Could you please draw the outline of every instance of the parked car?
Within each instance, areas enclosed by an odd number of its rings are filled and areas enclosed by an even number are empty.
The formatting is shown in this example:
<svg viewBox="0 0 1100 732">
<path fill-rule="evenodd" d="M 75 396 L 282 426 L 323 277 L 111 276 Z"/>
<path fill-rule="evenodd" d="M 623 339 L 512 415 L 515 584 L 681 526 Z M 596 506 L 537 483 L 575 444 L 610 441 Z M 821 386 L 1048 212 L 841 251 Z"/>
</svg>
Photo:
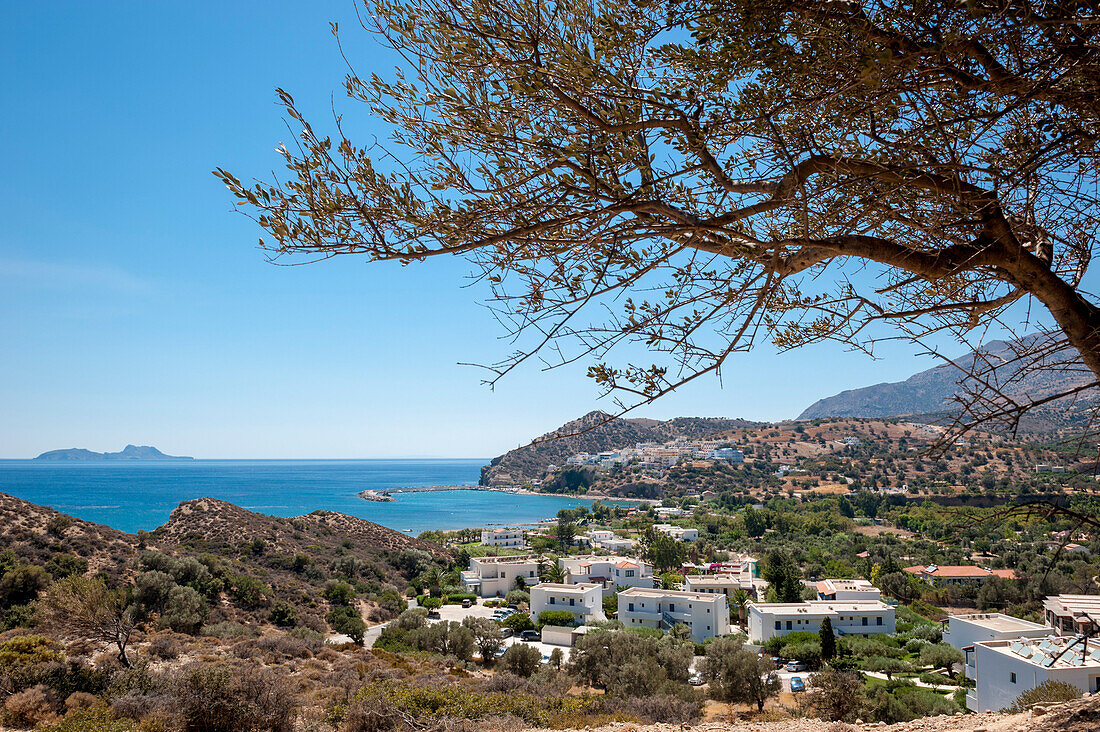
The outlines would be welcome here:
<svg viewBox="0 0 1100 732">
<path fill-rule="evenodd" d="M 464 599 L 461 604 L 462 608 L 469 608 L 473 605 L 470 599 Z"/>
<path fill-rule="evenodd" d="M 688 680 L 690 685 L 695 686 L 703 686 L 706 682 L 701 673 L 696 672 L 690 675 Z"/>
<path fill-rule="evenodd" d="M 520 637 L 522 641 L 528 642 L 540 640 L 540 635 L 538 631 L 534 630 L 523 630 Z"/>
<path fill-rule="evenodd" d="M 792 693 L 802 692 L 805 689 L 803 680 L 799 676 L 795 676 L 790 678 L 790 688 Z"/>
<path fill-rule="evenodd" d="M 501 629 L 502 637 L 504 638 L 508 638 L 513 636 L 513 629 L 505 627 Z"/>
<path fill-rule="evenodd" d="M 429 610 L 427 614 L 427 618 L 432 619 L 440 619 L 442 614 L 437 610 Z"/>
<path fill-rule="evenodd" d="M 803 672 L 808 670 L 808 666 L 803 662 L 796 661 L 792 661 L 787 664 L 787 670 L 793 672 Z"/>
</svg>

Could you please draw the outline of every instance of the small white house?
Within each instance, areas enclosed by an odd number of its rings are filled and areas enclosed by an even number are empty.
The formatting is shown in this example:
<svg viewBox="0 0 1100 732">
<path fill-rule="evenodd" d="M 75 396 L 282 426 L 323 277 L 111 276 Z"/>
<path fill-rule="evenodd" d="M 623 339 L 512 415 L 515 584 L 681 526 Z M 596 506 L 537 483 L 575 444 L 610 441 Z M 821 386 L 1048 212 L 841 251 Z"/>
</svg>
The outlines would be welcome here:
<svg viewBox="0 0 1100 732">
<path fill-rule="evenodd" d="M 1002 640 L 976 643 L 968 654 L 967 665 L 975 670 L 976 688 L 966 696 L 967 707 L 974 711 L 999 711 L 1012 705 L 1020 694 L 1048 680 L 1054 680 L 1070 684 L 1087 693 L 1096 693 L 1100 688 L 1100 640 L 1085 638 L 1051 636 L 1043 639 Z"/>
<path fill-rule="evenodd" d="M 531 599 L 531 616 L 537 618 L 542 611 L 565 611 L 573 613 L 575 622 L 581 624 L 604 621 L 606 617 L 603 611 L 603 584 L 587 583 L 570 584 L 548 583 L 540 583 L 530 589 Z"/>
<path fill-rule="evenodd" d="M 493 529 L 483 529 L 481 533 L 481 544 L 500 548 L 521 549 L 526 548 L 525 539 L 523 530 L 516 528 L 497 528 Z"/>
<path fill-rule="evenodd" d="M 819 600 L 836 601 L 857 601 L 862 600 L 877 601 L 881 600 L 881 591 L 868 581 L 861 579 L 825 579 L 816 584 L 817 596 Z"/>
<path fill-rule="evenodd" d="M 842 636 L 849 635 L 864 636 L 875 634 L 895 634 L 895 613 L 894 608 L 880 601 L 811 601 L 802 603 L 750 603 L 748 607 L 748 632 L 751 643 L 762 643 L 773 637 L 799 631 L 818 632 L 824 618 L 829 617 L 835 635 Z"/>
<path fill-rule="evenodd" d="M 521 581 L 525 587 L 539 583 L 537 558 L 533 556 L 499 556 L 497 557 L 475 557 L 470 559 L 470 569 L 461 573 L 461 581 L 466 592 L 476 594 L 484 598 L 504 596 L 518 585 L 517 579 Z"/>
<path fill-rule="evenodd" d="M 1035 638 L 1044 638 L 1052 633 L 1052 629 L 1046 626 L 998 613 L 980 613 L 974 614 L 949 616 L 944 624 L 942 636 L 944 642 L 965 653 L 969 662 L 973 660 L 973 647 L 976 643 L 1003 640 L 1013 640 Z M 966 675 L 970 678 L 975 678 L 976 669 L 968 663 L 965 668 Z"/>
<path fill-rule="evenodd" d="M 730 634 L 730 625 L 728 604 L 725 594 L 706 594 L 694 592 L 634 587 L 617 594 L 617 619 L 628 627 L 649 627 L 667 631 L 677 624 L 687 625 L 694 640 L 700 643 L 710 637 Z"/>
<path fill-rule="evenodd" d="M 693 528 L 688 528 L 667 524 L 655 524 L 654 529 L 659 532 L 679 541 L 686 542 L 695 542 L 698 538 L 698 530 Z"/>
<path fill-rule="evenodd" d="M 566 584 L 591 583 L 602 584 L 605 597 L 614 594 L 619 587 L 636 587 L 653 588 L 653 565 L 638 559 L 610 556 L 568 556 L 559 558 L 558 565 L 567 573 Z"/>
</svg>

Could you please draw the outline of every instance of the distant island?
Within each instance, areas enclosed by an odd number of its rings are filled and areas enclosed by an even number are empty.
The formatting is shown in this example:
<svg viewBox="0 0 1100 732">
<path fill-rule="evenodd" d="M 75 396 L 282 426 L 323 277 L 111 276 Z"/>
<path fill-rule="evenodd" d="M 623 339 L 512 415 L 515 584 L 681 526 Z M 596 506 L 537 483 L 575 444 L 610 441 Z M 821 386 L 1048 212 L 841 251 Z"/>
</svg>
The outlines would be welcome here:
<svg viewBox="0 0 1100 732">
<path fill-rule="evenodd" d="M 137 446 L 129 444 L 121 452 L 108 452 L 102 453 L 80 448 L 61 449 L 45 452 L 37 456 L 34 460 L 47 461 L 85 461 L 108 460 L 193 460 L 193 457 L 166 455 L 156 448 L 151 446 Z"/>
</svg>

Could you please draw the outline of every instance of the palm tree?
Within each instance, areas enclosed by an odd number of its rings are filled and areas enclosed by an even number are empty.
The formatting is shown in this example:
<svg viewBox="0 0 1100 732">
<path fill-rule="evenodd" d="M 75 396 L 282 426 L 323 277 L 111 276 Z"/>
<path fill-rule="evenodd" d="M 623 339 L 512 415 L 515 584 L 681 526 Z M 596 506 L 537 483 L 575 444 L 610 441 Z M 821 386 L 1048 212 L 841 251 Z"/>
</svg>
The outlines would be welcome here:
<svg viewBox="0 0 1100 732">
<path fill-rule="evenodd" d="M 422 584 L 429 589 L 429 593 L 433 596 L 439 596 L 440 590 L 443 580 L 443 575 L 438 566 L 432 566 L 420 576 Z"/>
<path fill-rule="evenodd" d="M 542 576 L 545 581 L 553 583 L 566 583 L 569 573 L 557 563 L 553 563 L 546 566 L 543 572 Z"/>
<path fill-rule="evenodd" d="M 745 621 L 747 605 L 749 600 L 749 595 L 746 590 L 739 588 L 735 592 L 732 598 L 733 605 L 737 610 L 739 621 L 742 625 Z"/>
</svg>

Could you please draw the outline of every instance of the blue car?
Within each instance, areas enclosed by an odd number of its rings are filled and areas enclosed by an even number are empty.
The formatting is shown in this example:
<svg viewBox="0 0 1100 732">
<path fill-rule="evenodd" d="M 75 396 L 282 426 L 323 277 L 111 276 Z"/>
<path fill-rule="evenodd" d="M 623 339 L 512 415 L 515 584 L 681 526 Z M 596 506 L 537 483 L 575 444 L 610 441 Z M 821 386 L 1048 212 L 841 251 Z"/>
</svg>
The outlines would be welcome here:
<svg viewBox="0 0 1100 732">
<path fill-rule="evenodd" d="M 801 677 L 794 676 L 790 680 L 790 688 L 792 693 L 795 693 L 804 691 L 804 684 Z"/>
</svg>

